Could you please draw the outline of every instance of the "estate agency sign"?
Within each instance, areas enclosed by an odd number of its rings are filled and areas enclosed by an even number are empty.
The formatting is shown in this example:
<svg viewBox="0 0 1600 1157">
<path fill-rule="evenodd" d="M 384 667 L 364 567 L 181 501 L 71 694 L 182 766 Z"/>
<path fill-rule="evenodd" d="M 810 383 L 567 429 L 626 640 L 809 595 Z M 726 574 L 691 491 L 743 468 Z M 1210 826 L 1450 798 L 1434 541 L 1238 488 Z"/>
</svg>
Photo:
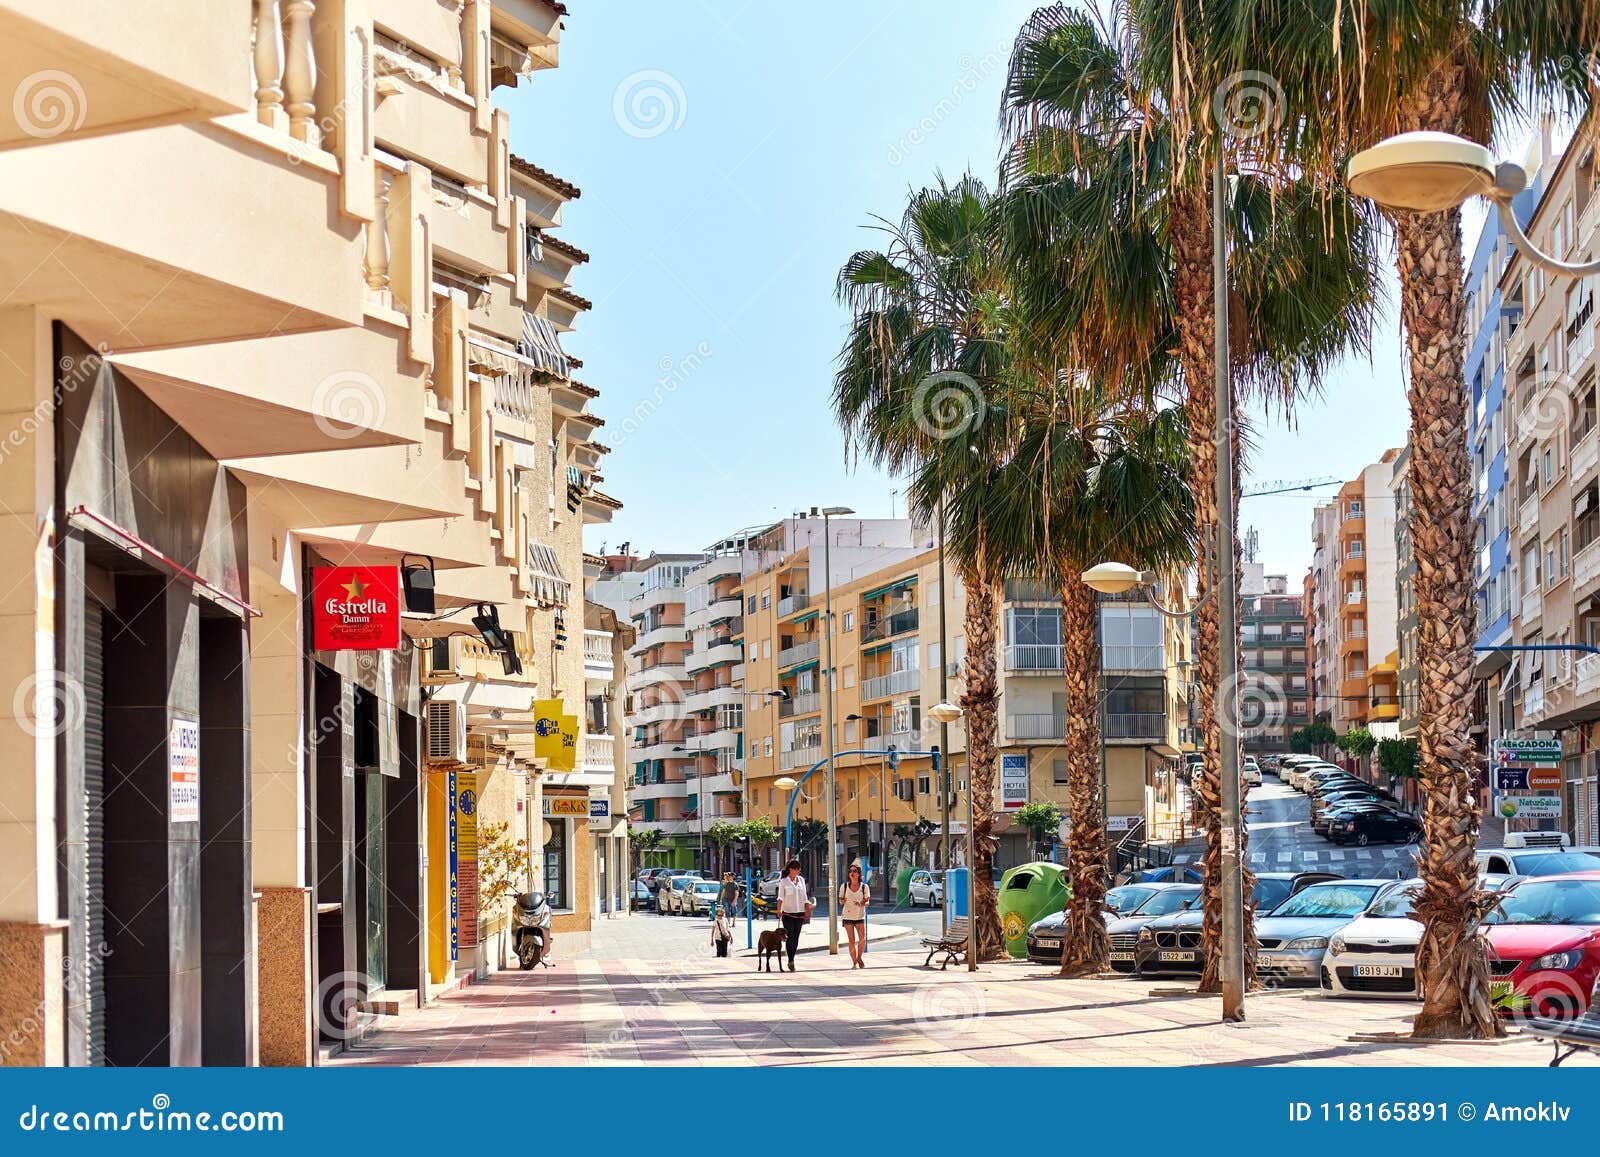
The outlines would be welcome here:
<svg viewBox="0 0 1600 1157">
<path fill-rule="evenodd" d="M 313 569 L 312 593 L 313 607 L 313 648 L 317 650 L 374 650 L 397 649 L 401 644 L 401 622 L 400 573 L 398 567 L 372 566 L 338 566 Z"/>
</svg>

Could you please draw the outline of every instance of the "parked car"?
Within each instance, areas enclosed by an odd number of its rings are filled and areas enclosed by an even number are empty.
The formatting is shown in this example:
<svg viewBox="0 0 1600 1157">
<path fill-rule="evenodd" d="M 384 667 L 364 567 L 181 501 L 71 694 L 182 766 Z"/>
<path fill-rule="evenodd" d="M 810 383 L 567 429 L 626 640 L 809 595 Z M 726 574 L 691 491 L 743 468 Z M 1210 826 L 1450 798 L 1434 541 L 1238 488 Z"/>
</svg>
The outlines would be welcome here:
<svg viewBox="0 0 1600 1157">
<path fill-rule="evenodd" d="M 651 870 L 652 874 L 647 884 L 653 892 L 658 892 L 664 882 L 674 877 L 687 874 L 689 870 L 681 868 L 656 868 Z"/>
<path fill-rule="evenodd" d="M 1290 786 L 1302 791 L 1307 790 L 1307 779 L 1313 772 L 1348 774 L 1335 766 L 1322 761 L 1319 760 L 1297 764 L 1291 768 L 1288 774 L 1288 782 Z"/>
<path fill-rule="evenodd" d="M 1526 876 L 1547 876 L 1600 870 L 1600 849 L 1586 848 L 1530 848 L 1526 849 L 1504 848 L 1477 851 L 1478 870 L 1499 873 L 1510 873 Z"/>
<path fill-rule="evenodd" d="M 648 911 L 653 909 L 655 904 L 654 896 L 642 879 L 636 879 L 631 886 L 631 908 L 636 911 Z"/>
<path fill-rule="evenodd" d="M 1384 807 L 1354 809 L 1348 812 L 1333 813 L 1327 828 L 1328 838 L 1337 844 L 1353 844 L 1364 846 L 1374 843 L 1418 843 L 1423 837 L 1423 825 L 1417 818 Z"/>
<path fill-rule="evenodd" d="M 1120 915 L 1130 914 L 1149 898 L 1165 886 L 1157 883 L 1131 883 L 1108 889 L 1105 898 L 1105 904 L 1109 911 L 1107 915 L 1108 920 Z"/>
<path fill-rule="evenodd" d="M 710 915 L 715 907 L 721 888 L 720 883 L 714 880 L 691 878 L 690 882 L 678 898 L 678 904 L 675 910 L 679 915 Z"/>
<path fill-rule="evenodd" d="M 1333 781 L 1345 781 L 1361 783 L 1360 779 L 1349 772 L 1331 765 L 1310 768 L 1301 776 L 1300 790 L 1306 794 L 1313 794 L 1318 787 Z"/>
<path fill-rule="evenodd" d="M 1538 1016 L 1576 1018 L 1589 1010 L 1600 969 L 1600 870 L 1520 880 L 1501 894 L 1499 905 L 1484 918 L 1490 951 L 1490 971 L 1495 980 L 1509 982 L 1528 1003 L 1527 1011 Z"/>
<path fill-rule="evenodd" d="M 698 877 L 684 873 L 664 878 L 657 892 L 657 911 L 663 914 L 674 914 L 679 913 L 685 892 L 697 883 L 701 882 Z"/>
<path fill-rule="evenodd" d="M 1354 776 L 1344 778 L 1330 778 L 1317 785 L 1311 793 L 1313 800 L 1343 791 L 1362 791 L 1390 801 L 1396 800 L 1393 793 L 1380 785 L 1371 783 Z"/>
<path fill-rule="evenodd" d="M 1114 969 L 1131 973 L 1133 969 L 1133 945 L 1139 928 L 1152 919 L 1181 909 L 1200 894 L 1200 885 L 1188 883 L 1164 883 L 1151 885 L 1134 885 L 1145 893 L 1137 905 L 1124 914 L 1107 914 L 1108 929 L 1112 940 L 1111 963 Z M 1062 943 L 1061 929 L 1065 921 L 1065 912 L 1053 912 L 1032 924 L 1027 931 L 1027 956 L 1030 961 L 1049 964 L 1059 962 Z M 1124 936 L 1127 942 L 1125 946 L 1118 946 Z"/>
<path fill-rule="evenodd" d="M 1262 782 L 1262 773 L 1259 765 L 1253 757 L 1246 757 L 1242 771 L 1242 780 L 1248 786 L 1260 786 Z"/>
<path fill-rule="evenodd" d="M 1268 916 L 1255 921 L 1258 948 L 1257 973 L 1260 977 L 1300 983 L 1319 984 L 1323 960 L 1331 937 L 1363 913 L 1387 891 L 1403 887 L 1409 882 L 1368 879 L 1334 881 L 1308 886 L 1289 898 Z"/>
<path fill-rule="evenodd" d="M 1200 882 L 1202 878 L 1201 868 L 1196 864 L 1170 864 L 1140 870 L 1137 878 L 1138 882 Z"/>
<path fill-rule="evenodd" d="M 1139 931 L 1135 945 L 1134 971 L 1138 975 L 1198 975 L 1203 971 L 1204 959 L 1200 946 L 1203 911 L 1197 905 L 1153 920 Z M 1256 874 L 1256 881 L 1251 897 L 1258 921 L 1299 891 L 1314 884 L 1341 879 L 1335 872 L 1263 872 Z"/>
<path fill-rule="evenodd" d="M 1374 793 L 1359 789 L 1349 789 L 1313 799 L 1309 814 L 1309 822 L 1314 831 L 1321 833 L 1326 831 L 1325 817 L 1331 812 L 1340 808 L 1365 805 L 1376 805 L 1386 808 L 1392 808 L 1394 801 L 1386 800 Z"/>
<path fill-rule="evenodd" d="M 1408 998 L 1419 996 L 1416 979 L 1415 955 L 1424 927 L 1413 915 L 1414 903 L 1422 888 L 1421 880 L 1407 880 L 1399 887 L 1385 892 L 1360 916 L 1331 937 L 1319 978 L 1324 994 L 1339 997 Z M 1480 875 L 1480 886 L 1489 891 L 1500 891 L 1520 877 L 1498 874 Z"/>
<path fill-rule="evenodd" d="M 920 870 L 913 872 L 908 884 L 910 906 L 942 907 L 944 900 L 944 886 L 943 873 L 929 870 Z"/>
<path fill-rule="evenodd" d="M 1359 812 L 1380 811 L 1392 811 L 1392 807 L 1383 801 L 1369 798 L 1358 798 L 1343 802 L 1321 813 L 1309 823 L 1313 831 L 1331 840 L 1330 828 L 1335 824 L 1345 822 L 1352 815 Z"/>
</svg>

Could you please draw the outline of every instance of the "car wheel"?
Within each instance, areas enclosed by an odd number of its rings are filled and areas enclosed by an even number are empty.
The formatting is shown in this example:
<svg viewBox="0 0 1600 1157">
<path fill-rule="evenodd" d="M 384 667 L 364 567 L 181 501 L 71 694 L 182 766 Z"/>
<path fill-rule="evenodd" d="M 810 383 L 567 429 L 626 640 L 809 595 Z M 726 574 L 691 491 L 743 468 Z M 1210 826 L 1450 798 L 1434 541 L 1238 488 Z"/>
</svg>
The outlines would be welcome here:
<svg viewBox="0 0 1600 1157">
<path fill-rule="evenodd" d="M 1356 838 L 1356 843 L 1360 846 L 1368 846 L 1370 839 L 1367 833 L 1363 832 L 1358 834 Z"/>
</svg>

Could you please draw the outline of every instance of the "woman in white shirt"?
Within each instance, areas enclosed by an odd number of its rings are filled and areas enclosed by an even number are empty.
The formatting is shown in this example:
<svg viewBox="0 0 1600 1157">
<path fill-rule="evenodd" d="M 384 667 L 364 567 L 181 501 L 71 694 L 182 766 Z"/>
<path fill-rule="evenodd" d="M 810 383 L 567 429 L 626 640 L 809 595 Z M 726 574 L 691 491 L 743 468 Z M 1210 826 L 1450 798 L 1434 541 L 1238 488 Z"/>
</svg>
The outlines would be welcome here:
<svg viewBox="0 0 1600 1157">
<path fill-rule="evenodd" d="M 787 863 L 784 877 L 780 879 L 777 892 L 778 909 L 786 938 L 786 949 L 790 970 L 793 971 L 802 928 L 809 920 L 813 903 L 810 898 L 808 885 L 800 873 L 801 866 L 799 860 L 792 860 Z"/>
<path fill-rule="evenodd" d="M 862 870 L 859 864 L 852 864 L 848 870 L 847 881 L 839 887 L 840 914 L 847 933 L 853 968 L 864 968 L 864 955 L 866 940 L 866 911 L 870 896 L 863 879 Z"/>
</svg>

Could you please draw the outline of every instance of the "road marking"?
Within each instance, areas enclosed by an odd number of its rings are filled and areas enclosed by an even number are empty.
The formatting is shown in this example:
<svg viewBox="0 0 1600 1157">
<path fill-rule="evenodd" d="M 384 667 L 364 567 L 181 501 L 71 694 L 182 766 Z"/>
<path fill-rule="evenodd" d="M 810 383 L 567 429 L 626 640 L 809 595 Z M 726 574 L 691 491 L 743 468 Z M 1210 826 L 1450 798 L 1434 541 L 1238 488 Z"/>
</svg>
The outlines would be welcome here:
<svg viewBox="0 0 1600 1157">
<path fill-rule="evenodd" d="M 1277 862 L 1281 864 L 1286 864 L 1292 861 L 1292 853 L 1287 851 L 1278 852 Z"/>
<path fill-rule="evenodd" d="M 1340 849 L 1329 850 L 1329 855 L 1332 860 L 1341 862 L 1345 860 L 1346 854 L 1344 850 Z"/>
</svg>

